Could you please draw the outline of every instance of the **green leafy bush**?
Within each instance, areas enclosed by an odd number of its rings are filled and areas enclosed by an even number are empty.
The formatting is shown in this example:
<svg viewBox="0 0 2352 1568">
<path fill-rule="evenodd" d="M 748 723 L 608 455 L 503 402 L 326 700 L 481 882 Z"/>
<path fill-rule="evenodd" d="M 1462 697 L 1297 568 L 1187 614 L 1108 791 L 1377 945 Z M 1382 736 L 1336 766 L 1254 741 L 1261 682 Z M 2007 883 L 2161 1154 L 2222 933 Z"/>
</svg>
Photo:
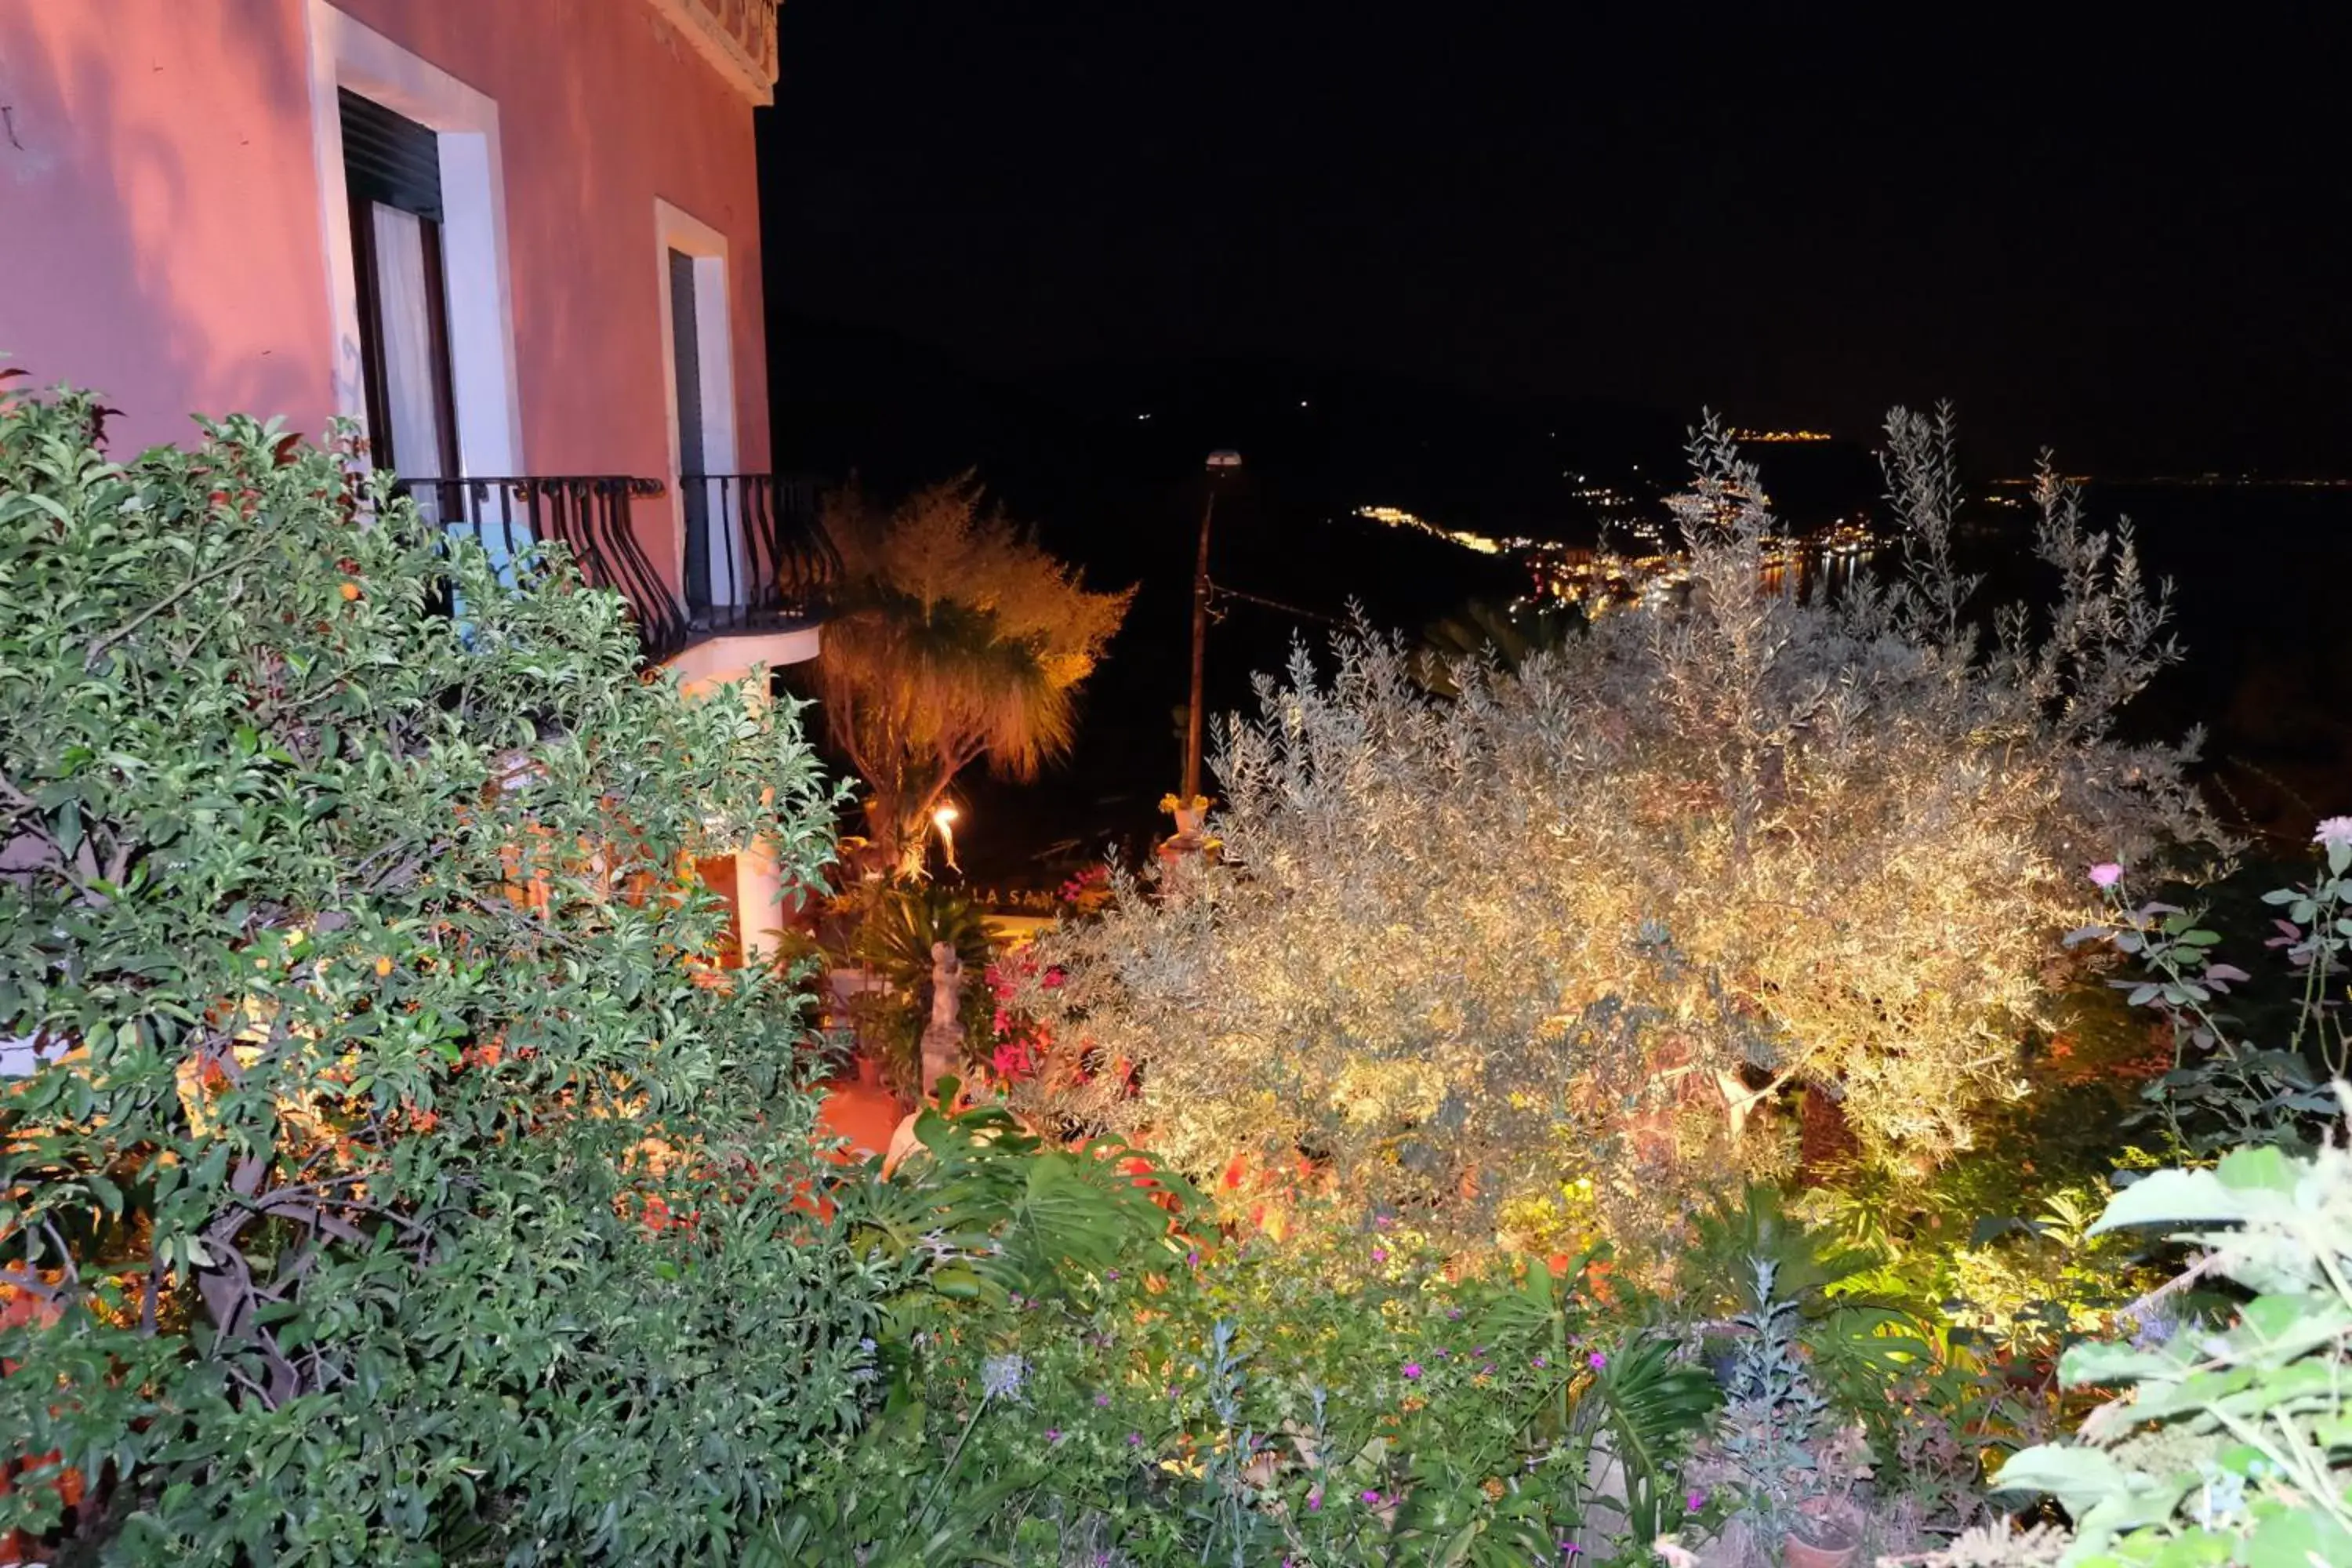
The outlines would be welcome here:
<svg viewBox="0 0 2352 1568">
<path fill-rule="evenodd" d="M 2003 1489 L 2053 1493 L 2074 1521 L 2073 1539 L 2014 1542 L 1990 1532 L 1963 1538 L 1937 1561 L 1957 1565 L 2007 1563 L 2300 1564 L 2352 1561 L 2352 1150 L 2345 1142 L 2347 1043 L 2340 1015 L 2347 952 L 2352 952 L 2352 817 L 2318 824 L 2319 867 L 2313 880 L 2267 896 L 2301 992 L 2286 1040 L 2263 1048 L 2242 1040 L 2227 998 L 2252 975 L 2217 957 L 2222 939 L 2177 906 L 2131 900 L 2121 863 L 2100 863 L 2090 875 L 2111 897 L 2109 922 L 2075 932 L 2076 941 L 2100 936 L 2146 966 L 2144 974 L 2113 983 L 2169 1023 L 2175 1064 L 2148 1091 L 2175 1149 L 2195 1154 L 2228 1135 L 2248 1141 L 2209 1168 L 2176 1167 L 2149 1173 L 2117 1191 L 2087 1237 L 2156 1226 L 2200 1251 L 2187 1271 L 2125 1309 L 2129 1337 L 2074 1344 L 2060 1362 L 2061 1377 L 2076 1388 L 2121 1391 L 2095 1406 L 2074 1438 L 2021 1450 L 1998 1474 Z M 2316 1110 L 2335 1106 L 2333 1135 L 2312 1144 Z"/>
<path fill-rule="evenodd" d="M 1150 1157 L 1115 1144 L 1082 1152 L 1045 1152 L 991 1111 L 923 1121 L 927 1148 L 893 1179 L 896 1245 L 933 1248 L 952 1289 L 908 1297 L 909 1315 L 896 1320 L 884 1414 L 788 1535 L 797 1561 L 828 1563 L 987 1562 L 1112 1564 L 1456 1563 L 1500 1565 L 1557 1560 L 1572 1545 L 1589 1561 L 1647 1562 L 1646 1542 L 1691 1521 L 1680 1468 L 1719 1399 L 1712 1379 L 1643 1321 L 1654 1302 L 1603 1302 L 1579 1279 L 1506 1268 L 1453 1280 L 1427 1240 L 1400 1224 L 1371 1226 L 1344 1241 L 1331 1226 L 1311 1226 L 1291 1246 L 1192 1235 L 1204 1206 Z"/>
<path fill-rule="evenodd" d="M 2096 1227 L 2160 1226 L 2204 1253 L 2188 1276 L 2228 1279 L 2247 1293 L 2227 1324 L 2209 1324 L 2160 1300 L 2148 1301 L 2131 1342 L 2079 1344 L 2065 1355 L 2062 1373 L 2074 1384 L 2123 1389 L 2085 1420 L 2078 1438 L 2021 1451 L 2000 1472 L 2002 1489 L 2052 1492 L 2072 1515 L 2077 1536 L 2062 1561 L 2077 1564 L 2242 1563 L 2253 1568 L 2352 1562 L 2352 1363 L 2346 1352 L 2352 1317 L 2352 1152 L 2338 1142 L 2299 1158 L 2267 1146 L 2232 1152 L 2211 1169 L 2166 1169 L 2117 1193 Z"/>
<path fill-rule="evenodd" d="M 2165 1020 L 2172 1042 L 2170 1070 L 2145 1085 L 2143 1119 L 2158 1124 L 2170 1149 L 2185 1159 L 2252 1142 L 2303 1147 L 2326 1133 L 2337 1109 L 2326 1085 L 2352 1072 L 2352 1031 L 2340 1003 L 2344 978 L 2352 966 L 2352 817 L 2337 816 L 2318 823 L 2313 838 L 2320 861 L 2309 881 L 2265 892 L 2261 901 L 2273 910 L 2271 947 L 2284 950 L 2294 984 L 2281 1039 L 2251 1039 L 2243 1019 L 2231 1011 L 2237 989 L 2255 977 L 2219 956 L 2223 939 L 2191 910 L 2158 900 L 2135 899 L 2128 890 L 2136 879 L 2122 863 L 2103 863 L 2090 874 L 2108 896 L 2105 920 L 2070 933 L 2070 944 L 2099 940 L 2137 964 L 2140 973 L 2111 982 L 2133 1006 L 2152 1009 Z"/>
<path fill-rule="evenodd" d="M 831 800 L 792 710 L 722 694 L 696 705 L 640 673 L 625 607 L 553 558 L 507 575 L 372 484 L 355 496 L 343 459 L 242 417 L 206 426 L 201 445 L 110 462 L 88 397 L 0 402 L 0 1030 L 38 1064 L 0 1091 L 0 1265 L 11 1301 L 0 1342 L 0 1449 L 34 1459 L 0 1502 L 0 1522 L 117 1563 L 713 1561 L 781 1514 L 814 1462 L 860 1423 L 883 1306 L 902 1268 L 855 1255 L 811 1203 L 813 1111 L 793 1049 L 803 1030 L 786 987 L 766 973 L 697 973 L 725 912 L 673 871 L 763 835 L 790 875 L 812 879 L 828 854 Z"/>
</svg>

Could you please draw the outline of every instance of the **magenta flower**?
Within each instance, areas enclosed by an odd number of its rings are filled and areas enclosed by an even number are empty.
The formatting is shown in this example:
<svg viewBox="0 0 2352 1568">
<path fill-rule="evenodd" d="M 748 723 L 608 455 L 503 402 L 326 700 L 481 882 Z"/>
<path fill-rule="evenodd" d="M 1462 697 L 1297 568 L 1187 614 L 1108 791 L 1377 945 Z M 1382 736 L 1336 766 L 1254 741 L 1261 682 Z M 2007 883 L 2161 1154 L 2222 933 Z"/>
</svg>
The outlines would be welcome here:
<svg viewBox="0 0 2352 1568">
<path fill-rule="evenodd" d="M 1688 1493 L 1685 1500 L 1687 1509 L 1694 1511 L 1703 1509 L 1707 1502 L 1709 1494 L 1705 1489 L 1695 1489 Z"/>
<path fill-rule="evenodd" d="M 1548 1362 L 1545 1356 L 1538 1354 L 1532 1358 L 1532 1366 L 1539 1371 L 1548 1367 Z"/>
<path fill-rule="evenodd" d="M 2119 863 L 2106 862 L 2092 866 L 2087 872 L 2090 880 L 2101 889 L 2113 889 L 2121 879 L 2125 871 Z"/>
<path fill-rule="evenodd" d="M 1416 1362 L 1408 1362 L 1402 1367 L 1402 1374 L 1407 1380 L 1419 1380 L 1423 1374 L 1423 1367 Z"/>
<path fill-rule="evenodd" d="M 1061 1429 L 1055 1427 L 1050 1427 L 1045 1430 L 1045 1436 L 1049 1443 L 1058 1443 L 1063 1436 Z"/>
<path fill-rule="evenodd" d="M 1360 1493 L 1360 1500 L 1368 1505 L 1377 1505 L 1381 1500 L 1381 1493 L 1376 1489 L 1368 1489 Z"/>
<path fill-rule="evenodd" d="M 1323 1504 L 1323 1492 L 1318 1487 L 1309 1490 L 1306 1500 L 1307 1508 L 1310 1512 L 1318 1512 Z"/>
<path fill-rule="evenodd" d="M 1608 1358 L 1604 1352 L 1596 1351 L 1589 1355 L 1587 1359 L 1590 1366 L 1596 1371 L 1605 1368 Z"/>
<path fill-rule="evenodd" d="M 1127 1443 L 1131 1447 L 1136 1447 L 1140 1446 L 1142 1440 L 1139 1434 L 1131 1432 L 1128 1435 Z"/>
<path fill-rule="evenodd" d="M 1111 1396 L 1107 1393 L 1098 1393 L 1095 1397 L 1095 1403 L 1097 1407 L 1108 1407 L 1111 1403 Z"/>
<path fill-rule="evenodd" d="M 1377 1265 L 1385 1262 L 1388 1257 L 1388 1252 L 1384 1248 L 1374 1247 L 1370 1253 L 1370 1261 Z"/>
</svg>

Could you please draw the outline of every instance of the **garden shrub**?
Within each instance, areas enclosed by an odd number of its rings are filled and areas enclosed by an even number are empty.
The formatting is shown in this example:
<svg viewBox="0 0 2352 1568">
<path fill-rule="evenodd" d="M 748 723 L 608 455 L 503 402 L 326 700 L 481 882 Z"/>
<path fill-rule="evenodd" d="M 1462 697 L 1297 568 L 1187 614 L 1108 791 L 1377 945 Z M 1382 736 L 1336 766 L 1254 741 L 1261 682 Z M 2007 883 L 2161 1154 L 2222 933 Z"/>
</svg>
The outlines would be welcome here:
<svg viewBox="0 0 2352 1568">
<path fill-rule="evenodd" d="M 2174 1289 L 2200 1279 L 2231 1280 L 2244 1292 L 2225 1322 L 2206 1322 L 2162 1292 L 2143 1305 L 2138 1330 L 2128 1341 L 2083 1343 L 2067 1352 L 2062 1372 L 2071 1384 L 2121 1390 L 2085 1419 L 2077 1438 L 2021 1451 L 1998 1474 L 2002 1489 L 2053 1493 L 2073 1519 L 2076 1538 L 2061 1561 L 2074 1564 L 2244 1563 L 2252 1568 L 2352 1562 L 2352 1374 L 2345 1347 L 2352 1320 L 2352 1151 L 2338 1141 L 2301 1157 L 2262 1145 L 2233 1152 L 2210 1169 L 2165 1169 L 2117 1193 L 2097 1228 L 2160 1226 L 2202 1254 Z M 2352 1089 L 2339 1089 L 2350 1113 Z"/>
<path fill-rule="evenodd" d="M 2313 839 L 2320 858 L 2310 880 L 2265 892 L 2261 901 L 2273 911 L 2268 946 L 2284 953 L 2292 995 L 2264 1021 L 2277 1027 L 2282 1038 L 2250 1039 L 2249 1020 L 2237 1006 L 2239 989 L 2257 977 L 2219 955 L 2222 939 L 2199 913 L 2140 892 L 2149 879 L 2119 862 L 2102 863 L 2090 873 L 2107 898 L 2101 918 L 2069 934 L 2069 945 L 2096 941 L 2137 967 L 2140 973 L 2109 982 L 2132 1006 L 2148 1008 L 2161 1018 L 2169 1047 L 2168 1069 L 2142 1086 L 2142 1121 L 2153 1122 L 2175 1156 L 2203 1156 L 2244 1144 L 2305 1147 L 2331 1131 L 2338 1107 L 2327 1085 L 2352 1074 L 2352 1029 L 2342 1008 L 2344 977 L 2352 968 L 2352 816 L 2335 816 L 2318 823 Z"/>
<path fill-rule="evenodd" d="M 1289 1245 L 1219 1239 L 1196 1194 L 1124 1145 L 1044 1154 L 996 1110 L 923 1118 L 926 1147 L 890 1184 L 917 1216 L 894 1222 L 901 1247 L 918 1231 L 961 1259 L 942 1268 L 956 1288 L 910 1296 L 886 1350 L 884 1413 L 855 1442 L 837 1481 L 813 1498 L 786 1534 L 796 1562 L 1179 1565 L 1289 1562 L 1335 1568 L 1414 1561 L 1519 1566 L 1530 1561 L 1649 1562 L 1648 1541 L 1713 1518 L 1681 1485 L 1681 1467 L 1720 1400 L 1712 1378 L 1660 1330 L 1656 1301 L 1599 1290 L 1584 1274 L 1497 1265 L 1456 1275 L 1429 1237 L 1391 1215 L 1351 1232 L 1316 1224 Z M 1135 1184 L 1118 1215 L 1100 1184 L 1112 1172 Z M 973 1226 L 966 1198 L 985 1189 Z"/>
<path fill-rule="evenodd" d="M 2218 838 L 2182 772 L 2189 750 L 2120 738 L 2116 710 L 2171 658 L 2165 595 L 2143 584 L 2129 532 L 2088 529 L 2075 490 L 2044 469 L 2037 547 L 2060 581 L 2050 615 L 2000 611 L 1982 636 L 1952 552 L 1958 491 L 1949 419 L 1891 418 L 1890 498 L 1906 531 L 1902 577 L 1805 601 L 1769 585 L 1760 480 L 1713 424 L 1694 437 L 1696 481 L 1681 510 L 1693 562 L 1685 602 L 1601 620 L 1507 671 L 1465 661 L 1433 696 L 1403 645 L 1360 629 L 1337 637 L 1328 677 L 1299 651 L 1284 679 L 1261 679 L 1258 717 L 1223 727 L 1215 856 L 1173 858 L 1125 885 L 1114 910 L 1040 942 L 1067 984 L 1028 1001 L 1060 1045 L 1034 1092 L 1063 1115 L 1147 1137 L 1188 1171 L 1287 1166 L 1304 1154 L 1349 1195 L 1426 1210 L 1456 1237 L 1571 1247 L 1580 1234 L 1661 1235 L 1691 1193 L 1784 1166 L 1791 1151 L 1772 1107 L 1798 1087 L 1832 1101 L 1872 1165 L 1918 1174 L 1972 1144 L 1981 1108 L 2020 1092 L 2019 1048 L 2074 973 L 2053 940 L 2083 913 L 2084 866 L 2116 858 L 2152 867 Z"/>
<path fill-rule="evenodd" d="M 2352 943 L 2352 817 L 2317 825 L 2318 866 L 2310 879 L 2264 897 L 2301 997 L 2280 1040 L 2246 1039 L 2227 1001 L 2252 975 L 2218 957 L 2223 940 L 2183 908 L 2134 897 L 2124 865 L 2101 862 L 2089 874 L 2109 898 L 2105 919 L 2074 933 L 2079 942 L 2101 936 L 2146 969 L 2111 983 L 2170 1025 L 2175 1063 L 2147 1091 L 2179 1154 L 2198 1158 L 2225 1128 L 2248 1141 L 2210 1166 L 2176 1166 L 2128 1177 L 2082 1236 L 2084 1246 L 2155 1226 L 2193 1250 L 2188 1268 L 2117 1310 L 2110 1336 L 2073 1343 L 2058 1363 L 2063 1383 L 2096 1401 L 2072 1438 L 2027 1447 L 2000 1467 L 1994 1482 L 2004 1491 L 2052 1493 L 2072 1519 L 2073 1532 L 1979 1528 L 1924 1561 L 1948 1568 L 2037 1563 L 2296 1565 L 2352 1561 L 2352 1414 L 2345 1345 L 2352 1321 L 2352 1088 L 2344 1081 L 2343 981 Z M 2332 1075 L 2333 1125 L 2315 1127 L 2313 1084 Z"/>
<path fill-rule="evenodd" d="M 30 1074 L 0 1081 L 0 1279 L 12 1303 L 0 1339 L 0 1448 L 31 1459 L 0 1500 L 0 1529 L 124 1563 L 713 1562 L 778 1518 L 817 1461 L 861 1420 L 882 1312 L 900 1266 L 855 1254 L 811 1201 L 814 1151 L 793 994 L 777 975 L 698 969 L 726 916 L 681 870 L 763 835 L 788 875 L 812 879 L 829 853 L 832 801 L 791 709 L 726 691 L 698 704 L 641 672 L 625 607 L 554 559 L 500 574 L 343 460 L 242 416 L 205 426 L 200 444 L 110 461 L 87 396 L 0 402 L 0 1030 Z"/>
</svg>

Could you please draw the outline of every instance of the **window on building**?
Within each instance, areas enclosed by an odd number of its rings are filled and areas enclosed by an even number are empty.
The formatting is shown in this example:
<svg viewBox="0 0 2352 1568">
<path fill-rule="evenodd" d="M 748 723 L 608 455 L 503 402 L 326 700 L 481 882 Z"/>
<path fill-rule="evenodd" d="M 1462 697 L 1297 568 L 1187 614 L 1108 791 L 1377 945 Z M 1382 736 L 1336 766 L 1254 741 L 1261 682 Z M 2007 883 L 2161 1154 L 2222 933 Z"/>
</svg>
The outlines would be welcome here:
<svg viewBox="0 0 2352 1568">
<path fill-rule="evenodd" d="M 432 130 L 348 89 L 340 97 L 368 428 L 373 462 L 412 479 L 455 477 L 459 470 L 442 237 L 443 216 L 439 139 Z M 433 493 L 420 487 L 416 500 L 428 513 L 437 511 Z"/>
</svg>

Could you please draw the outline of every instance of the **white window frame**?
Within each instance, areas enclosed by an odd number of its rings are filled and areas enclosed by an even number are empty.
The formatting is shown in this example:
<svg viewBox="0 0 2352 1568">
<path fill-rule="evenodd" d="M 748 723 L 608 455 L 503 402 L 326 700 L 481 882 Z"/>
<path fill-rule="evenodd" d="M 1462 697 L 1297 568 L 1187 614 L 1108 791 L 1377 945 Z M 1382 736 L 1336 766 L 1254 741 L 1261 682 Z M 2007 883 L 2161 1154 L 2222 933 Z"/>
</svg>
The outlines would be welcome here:
<svg viewBox="0 0 2352 1568">
<path fill-rule="evenodd" d="M 731 474 L 737 471 L 738 435 L 732 355 L 729 244 L 726 235 L 658 196 L 654 203 L 665 424 L 675 521 L 675 570 L 681 586 L 685 581 L 687 544 L 682 458 L 678 439 L 678 387 L 669 255 L 673 250 L 693 258 L 704 474 Z M 713 578 L 712 598 L 722 605 L 741 603 L 742 584 Z M 723 518 L 707 518 L 708 526 L 724 527 Z"/>
<path fill-rule="evenodd" d="M 339 89 L 350 89 L 437 132 L 444 211 L 441 227 L 459 466 L 464 475 L 499 477 L 527 473 L 520 409 L 499 113 L 497 101 L 348 16 L 325 0 L 307 0 L 313 139 L 321 197 L 321 218 L 333 343 L 332 381 L 337 412 L 366 425 L 366 407 L 358 293 L 349 224 L 350 203 L 343 157 Z"/>
</svg>

